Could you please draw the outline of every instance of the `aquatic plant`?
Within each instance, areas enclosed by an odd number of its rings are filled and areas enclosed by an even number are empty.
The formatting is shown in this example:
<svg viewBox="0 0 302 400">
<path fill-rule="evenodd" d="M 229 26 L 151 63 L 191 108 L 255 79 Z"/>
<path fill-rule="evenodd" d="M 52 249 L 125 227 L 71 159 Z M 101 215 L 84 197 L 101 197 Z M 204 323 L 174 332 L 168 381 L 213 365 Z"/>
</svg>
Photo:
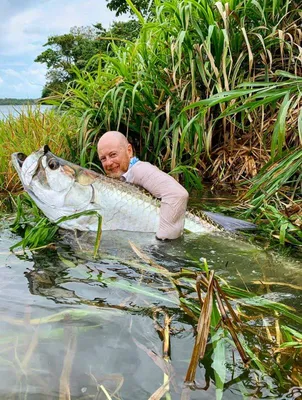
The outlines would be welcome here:
<svg viewBox="0 0 302 400">
<path fill-rule="evenodd" d="M 69 216 L 64 216 L 60 218 L 54 223 L 48 220 L 48 218 L 44 216 L 35 203 L 27 193 L 22 193 L 21 195 L 17 196 L 15 204 L 16 208 L 16 216 L 14 221 L 11 226 L 11 230 L 14 232 L 18 232 L 23 238 L 19 241 L 10 247 L 11 251 L 18 247 L 22 247 L 22 249 L 36 250 L 47 247 L 54 244 L 53 242 L 58 238 L 59 224 L 83 216 L 95 215 L 98 219 L 98 228 L 96 233 L 94 249 L 94 256 L 96 256 L 100 245 L 102 230 L 102 217 L 96 210 L 88 210 L 73 214 Z"/>
<path fill-rule="evenodd" d="M 208 390 L 211 380 L 215 381 L 216 399 L 222 399 L 224 390 L 237 383 L 245 399 L 252 389 L 254 397 L 261 398 L 263 393 L 260 388 L 266 386 L 271 393 L 287 392 L 293 386 L 301 387 L 302 377 L 299 371 L 301 360 L 301 335 L 296 327 L 301 325 L 302 320 L 294 308 L 272 301 L 264 295 L 256 294 L 246 288 L 232 286 L 208 268 L 206 260 L 195 262 L 195 267 L 185 267 L 176 272 L 172 272 L 151 259 L 132 243 L 129 244 L 140 259 L 124 262 L 122 264 L 140 272 L 135 280 L 126 280 L 124 274 L 105 277 L 98 268 L 87 268 L 87 273 L 82 268 L 77 271 L 83 278 L 66 278 L 64 282 L 93 282 L 110 289 L 117 289 L 127 293 L 127 300 L 115 306 L 132 314 L 141 313 L 154 319 L 154 326 L 162 342 L 162 353 L 151 351 L 146 343 L 133 339 L 137 347 L 148 355 L 163 372 L 163 383 L 149 399 L 171 398 L 170 392 L 175 378 L 173 364 L 170 355 L 173 351 L 171 338 L 177 331 L 174 326 L 181 320 L 194 326 L 195 343 L 192 350 L 192 357 L 188 360 L 187 372 L 183 377 L 184 385 L 181 399 L 190 399 L 191 390 Z M 212 371 L 210 376 L 206 376 L 206 383 L 200 382 L 198 371 L 202 364 Z M 143 306 L 137 305 L 137 297 L 144 299 Z M 264 282 L 266 288 L 277 283 Z M 258 383 L 249 384 L 254 377 Z M 257 386 L 260 392 L 255 392 Z"/>
<path fill-rule="evenodd" d="M 242 198 L 247 200 L 248 207 L 244 214 L 247 216 L 253 216 L 256 221 L 263 223 L 263 233 L 277 239 L 281 245 L 288 243 L 297 246 L 302 246 L 302 233 L 301 229 L 302 225 L 302 168 L 302 149 L 299 148 L 286 154 L 281 158 L 274 162 L 270 162 L 254 179 L 251 187 Z"/>
<path fill-rule="evenodd" d="M 302 321 L 293 308 L 271 301 L 248 290 L 232 286 L 209 270 L 206 260 L 202 262 L 196 262 L 196 270 L 184 268 L 178 272 L 171 272 L 152 260 L 132 243 L 130 243 L 133 250 L 144 263 L 140 265 L 132 263 L 133 267 L 145 272 L 158 275 L 168 281 L 178 296 L 179 306 L 196 324 L 195 343 L 186 376 L 184 380 L 187 386 L 191 389 L 206 389 L 207 385 L 203 388 L 196 380 L 196 370 L 201 360 L 211 355 L 213 369 L 215 374 L 216 398 L 221 400 L 226 381 L 227 363 L 239 363 L 238 357 L 231 354 L 236 348 L 241 359 L 242 364 L 247 370 L 256 371 L 265 379 L 265 375 L 272 377 L 282 386 L 295 385 L 300 386 L 302 382 L 302 375 L 296 372 L 301 359 L 300 349 L 302 345 L 300 332 L 286 324 L 287 321 L 301 325 Z M 168 324 L 172 324 L 173 318 L 168 313 Z M 145 295 L 148 296 L 149 288 L 144 285 Z M 184 390 L 184 398 L 189 398 L 188 392 Z M 167 342 L 163 335 L 163 342 Z"/>
<path fill-rule="evenodd" d="M 83 309 L 79 310 L 73 309 L 67 309 L 61 312 L 46 317 L 38 318 L 33 318 L 32 313 L 25 307 L 24 314 L 24 318 L 19 320 L 1 315 L 2 321 L 14 327 L 15 331 L 11 334 L 1 338 L 0 345 L 2 344 L 0 362 L 5 365 L 7 369 L 11 369 L 11 373 L 14 377 L 15 384 L 10 387 L 10 391 L 5 398 L 13 400 L 18 392 L 18 397 L 28 398 L 34 386 L 40 388 L 43 396 L 51 390 L 53 393 L 60 393 L 55 398 L 59 400 L 66 399 L 71 399 L 70 394 L 70 387 L 71 373 L 78 345 L 78 337 L 82 334 L 86 333 L 94 329 L 99 329 L 104 322 L 108 322 L 113 318 L 120 316 L 120 311 L 106 308 L 95 310 Z M 35 355 L 44 344 L 49 342 L 50 339 L 54 340 L 63 344 L 62 354 L 63 358 L 62 369 L 59 377 L 58 388 L 58 392 L 53 388 L 58 383 L 53 381 L 55 380 L 52 372 L 49 377 L 41 379 L 45 371 L 34 367 Z M 119 399 L 118 392 L 123 383 L 123 379 L 117 381 L 113 390 L 106 389 L 108 382 L 113 381 L 115 383 L 114 375 L 103 376 L 99 383 L 90 370 L 91 382 L 91 386 L 94 390 L 95 398 L 99 398 L 99 392 L 107 393 L 107 399 L 111 399 L 110 395 L 115 399 Z M 88 319 L 92 319 L 96 321 L 93 325 L 83 326 L 73 326 L 71 322 L 78 321 L 84 321 Z M 54 329 L 47 329 L 44 325 L 50 325 L 56 324 Z M 26 330 L 20 332 L 20 327 L 26 327 Z"/>
<path fill-rule="evenodd" d="M 190 399 L 190 394 L 200 390 L 208 390 L 212 381 L 215 386 L 216 398 L 220 400 L 229 387 L 235 390 L 237 397 L 246 397 L 262 398 L 263 394 L 274 396 L 287 392 L 293 387 L 300 387 L 302 378 L 300 372 L 302 338 L 298 328 L 302 322 L 301 316 L 291 307 L 270 300 L 268 296 L 230 285 L 207 266 L 206 260 L 196 260 L 173 273 L 152 259 L 131 242 L 132 249 L 139 258 L 130 261 L 120 260 L 103 253 L 97 263 L 82 253 L 77 261 L 72 263 L 66 258 L 70 255 L 70 248 L 53 259 L 55 268 L 52 272 L 56 282 L 50 282 L 51 289 L 82 283 L 98 289 L 101 298 L 90 298 L 72 292 L 72 298 L 81 304 L 79 309 L 67 302 L 68 306 L 61 309 L 66 294 L 58 293 L 59 308 L 52 314 L 33 314 L 24 307 L 24 317 L 19 309 L 18 315 L 1 315 L 1 322 L 13 328 L 12 334 L 1 337 L 1 359 L 7 371 L 11 371 L 17 384 L 11 388 L 12 393 L 19 393 L 20 396 L 36 387 L 48 394 L 45 388 L 51 387 L 51 394 L 68 397 L 73 383 L 72 368 L 76 366 L 77 355 L 82 356 L 82 350 L 78 343 L 86 332 L 97 329 L 95 339 L 100 347 L 99 338 L 105 324 L 114 323 L 115 319 L 127 313 L 130 317 L 128 329 L 131 330 L 134 315 L 144 317 L 144 325 L 152 332 L 152 325 L 146 325 L 146 317 L 150 318 L 162 344 L 162 349 L 156 347 L 152 341 L 158 341 L 156 335 L 140 331 L 138 338 L 133 331 L 130 337 L 137 349 L 150 359 L 162 371 L 163 381 L 148 399 L 172 398 L 172 391 L 183 387 L 178 383 L 181 379 L 185 382 L 181 393 L 182 399 Z M 63 345 L 63 351 L 57 351 L 56 360 L 60 359 L 60 369 L 56 363 L 57 379 L 41 379 L 45 374 L 45 369 L 40 371 L 36 366 L 34 355 L 50 344 L 50 339 L 55 340 L 56 351 Z M 191 359 L 182 360 L 181 364 L 187 366 L 187 373 L 182 370 L 181 377 L 175 375 L 175 353 L 173 337 L 179 335 L 184 328 L 190 337 L 196 337 Z M 105 382 L 85 370 L 92 379 L 95 399 L 103 393 L 109 398 L 124 398 L 119 393 L 124 381 L 123 375 L 118 377 L 112 390 Z M 43 257 L 29 273 L 35 284 L 35 295 L 49 296 L 41 272 L 50 273 Z M 260 283 L 267 288 L 277 283 L 264 281 Z M 203 369 L 207 370 L 204 383 L 200 377 Z M 59 272 L 60 262 L 65 265 L 64 272 Z M 109 300 L 105 297 L 110 293 L 118 294 Z M 54 392 L 59 385 L 59 394 Z M 108 261 L 112 268 L 107 269 Z M 73 262 L 76 254 L 72 252 Z M 302 290 L 297 286 L 294 290 Z M 47 370 L 51 375 L 53 371 Z"/>
<path fill-rule="evenodd" d="M 229 207 L 220 207 L 220 211 L 225 212 L 246 218 L 252 218 L 259 227 L 259 230 L 253 236 L 266 241 L 266 246 L 279 246 L 290 245 L 292 249 L 298 250 L 302 245 L 302 185 L 302 149 L 298 148 L 292 151 L 285 152 L 283 156 L 274 161 L 270 161 L 251 181 L 249 186 L 240 197 L 237 206 Z"/>
</svg>

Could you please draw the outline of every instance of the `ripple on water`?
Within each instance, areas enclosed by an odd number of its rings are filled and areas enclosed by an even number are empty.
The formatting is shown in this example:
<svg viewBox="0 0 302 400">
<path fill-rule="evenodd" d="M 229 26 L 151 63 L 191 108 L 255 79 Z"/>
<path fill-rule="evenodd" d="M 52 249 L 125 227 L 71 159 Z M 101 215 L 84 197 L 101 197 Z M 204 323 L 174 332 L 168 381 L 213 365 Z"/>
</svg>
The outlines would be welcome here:
<svg viewBox="0 0 302 400">
<path fill-rule="evenodd" d="M 169 284 L 161 277 L 154 274 L 150 276 L 137 269 L 138 259 L 129 245 L 129 239 L 143 250 L 147 256 L 170 271 L 177 271 L 181 268 L 197 269 L 205 260 L 223 278 L 234 285 L 243 287 L 248 286 L 269 300 L 295 304 L 301 307 L 301 292 L 289 286 L 272 285 L 268 288 L 255 282 L 266 281 L 295 285 L 301 284 L 301 264 L 298 260 L 277 256 L 251 244 L 219 235 L 187 235 L 183 238 L 172 242 L 158 242 L 152 234 L 116 232 L 104 232 L 98 259 L 92 258 L 93 236 L 80 234 L 76 238 L 70 233 L 65 233 L 55 250 L 44 250 L 25 256 L 10 253 L 9 248 L 18 238 L 5 228 L 0 233 L 0 298 L 1 330 L 0 349 L 2 360 L 0 364 L 0 397 L 16 393 L 27 394 L 31 400 L 57 399 L 62 388 L 62 379 L 70 376 L 69 382 L 72 398 L 79 399 L 85 396 L 96 396 L 98 385 L 103 385 L 112 394 L 119 392 L 123 400 L 146 399 L 163 383 L 163 371 L 167 367 L 162 358 L 162 342 L 159 330 L 164 324 L 165 312 L 173 316 L 170 332 L 172 368 L 171 395 L 173 400 L 180 399 L 184 380 L 195 339 L 195 331 L 190 319 L 183 314 L 174 303 Z M 265 396 L 275 393 L 275 398 L 281 398 L 284 393 L 279 392 L 271 378 L 256 377 L 259 383 L 252 381 L 238 358 L 234 366 L 232 360 L 228 360 L 227 379 L 230 387 L 223 393 L 223 399 L 243 398 L 235 377 L 244 382 L 249 393 L 253 393 L 257 389 Z M 197 381 L 203 386 L 207 379 L 213 381 L 213 371 L 210 367 L 211 361 L 211 356 L 198 368 Z M 212 383 L 206 391 L 190 391 L 191 399 L 215 399 L 215 387 Z M 149 297 L 138 291 L 128 291 L 132 284 L 138 288 L 145 287 L 158 297 Z M 116 285 L 106 286 L 106 279 Z"/>
</svg>

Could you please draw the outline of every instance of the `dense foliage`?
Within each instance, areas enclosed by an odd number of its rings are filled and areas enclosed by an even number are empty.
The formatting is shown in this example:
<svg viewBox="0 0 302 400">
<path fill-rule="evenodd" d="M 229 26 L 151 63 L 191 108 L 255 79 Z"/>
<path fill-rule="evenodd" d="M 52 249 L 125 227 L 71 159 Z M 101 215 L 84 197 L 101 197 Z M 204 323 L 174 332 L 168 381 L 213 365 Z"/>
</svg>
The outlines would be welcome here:
<svg viewBox="0 0 302 400">
<path fill-rule="evenodd" d="M 73 74 L 71 72 L 71 66 L 74 65 L 80 68 L 86 65 L 87 61 L 100 50 L 100 41 L 97 40 L 97 36 L 100 32 L 104 32 L 100 26 L 99 28 L 72 28 L 68 34 L 58 35 L 49 37 L 47 42 L 44 46 L 49 47 L 35 59 L 36 62 L 45 63 L 48 69 L 47 78 L 47 84 L 43 91 L 42 96 L 43 97 L 50 94 L 55 91 L 63 90 L 66 88 L 66 84 L 73 78 Z"/>
<path fill-rule="evenodd" d="M 256 1 L 222 3 L 209 0 L 155 1 L 152 15 L 146 20 L 133 5 L 131 1 L 127 0 L 142 27 L 137 40 L 120 43 L 112 41 L 110 52 L 94 56 L 83 70 L 72 66 L 72 72 L 75 78 L 68 86 L 66 91 L 50 101 L 68 112 L 81 118 L 83 143 L 87 157 L 92 157 L 88 150 L 92 148 L 99 133 L 111 129 L 121 130 L 129 136 L 135 145 L 141 159 L 149 160 L 175 176 L 182 174 L 186 185 L 195 185 L 201 178 L 210 180 L 215 184 L 233 185 L 256 176 L 268 162 L 277 162 L 284 156 L 302 145 L 301 102 L 302 75 L 299 19 L 301 11 L 295 1 L 281 0 L 277 2 L 270 0 L 263 4 Z M 301 176 L 297 170 L 282 184 L 300 188 Z M 271 197 L 266 204 L 274 207 L 279 216 L 279 205 Z M 300 210 L 300 190 L 296 189 L 293 201 L 297 200 L 299 217 Z M 85 165 L 85 155 L 80 162 Z M 288 166 L 285 162 L 282 168 L 286 170 Z M 281 201 L 282 209 L 286 205 Z"/>
<path fill-rule="evenodd" d="M 108 35 L 99 24 L 91 28 L 74 28 L 71 35 L 63 35 L 49 38 L 48 46 L 53 47 L 39 56 L 39 61 L 48 63 L 49 70 L 60 82 L 57 95 L 48 97 L 48 102 L 66 113 L 66 118 L 75 117 L 79 123 L 79 133 L 76 140 L 68 141 L 73 161 L 91 167 L 95 156 L 95 143 L 101 133 L 110 129 L 118 129 L 128 135 L 141 159 L 151 161 L 176 177 L 181 176 L 186 186 L 197 186 L 201 180 L 210 180 L 213 186 L 225 184 L 229 188 L 252 179 L 252 186 L 245 196 L 247 213 L 267 227 L 270 236 L 276 237 L 283 243 L 301 244 L 301 163 L 302 121 L 301 101 L 302 75 L 299 19 L 301 11 L 294 1 L 270 0 L 263 4 L 254 1 L 222 3 L 209 0 L 162 1 L 156 0 L 151 14 L 145 19 L 131 0 L 126 0 L 138 20 L 129 22 L 128 31 L 123 29 L 125 25 L 116 24 Z M 104 49 L 91 57 L 101 43 Z"/>
<path fill-rule="evenodd" d="M 126 22 L 114 22 L 109 30 L 104 29 L 101 24 L 96 24 L 92 27 L 73 27 L 68 34 L 50 36 L 44 46 L 48 48 L 35 58 L 35 62 L 43 63 L 47 65 L 48 71 L 46 76 L 47 82 L 42 93 L 42 98 L 58 92 L 66 90 L 68 82 L 76 77 L 72 69 L 75 66 L 80 70 L 85 68 L 89 60 L 96 54 L 111 53 L 111 47 L 108 38 L 127 40 L 134 40 L 139 34 L 140 27 L 137 21 L 132 19 Z"/>
<path fill-rule="evenodd" d="M 127 12 L 131 12 L 131 8 L 126 0 L 106 0 L 108 4 L 107 3 L 107 7 L 111 10 L 116 12 L 116 16 L 127 13 Z M 150 5 L 152 4 L 152 0 L 133 0 L 132 3 L 141 14 L 145 14 L 149 9 Z"/>
<path fill-rule="evenodd" d="M 301 144 L 301 130 L 298 126 L 301 83 L 301 69 L 298 20 L 300 14 L 294 4 L 287 1 L 265 3 L 266 7 L 255 7 L 253 2 L 242 3 L 234 2 L 230 5 L 208 1 L 179 1 L 172 0 L 163 2 L 158 1 L 154 20 L 146 21 L 140 17 L 143 28 L 138 40 L 134 43 L 128 42 L 122 46 L 112 43 L 112 56 L 104 53 L 97 56 L 98 68 L 84 71 L 74 66 L 72 71 L 76 78 L 59 100 L 73 113 L 86 116 L 85 123 L 91 128 L 99 130 L 118 128 L 128 132 L 142 146 L 139 150 L 142 157 L 161 164 L 168 170 L 190 165 L 211 176 L 218 176 L 227 181 L 253 177 L 271 156 L 270 148 L 280 156 L 283 149 Z"/>
</svg>

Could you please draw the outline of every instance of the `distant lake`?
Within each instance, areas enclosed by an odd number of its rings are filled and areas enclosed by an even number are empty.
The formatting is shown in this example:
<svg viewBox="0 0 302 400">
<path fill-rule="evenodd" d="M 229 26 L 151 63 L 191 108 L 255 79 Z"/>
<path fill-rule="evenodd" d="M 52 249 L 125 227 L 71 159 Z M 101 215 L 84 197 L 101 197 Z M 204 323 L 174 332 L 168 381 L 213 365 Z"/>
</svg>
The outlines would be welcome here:
<svg viewBox="0 0 302 400">
<path fill-rule="evenodd" d="M 51 108 L 53 106 L 45 105 L 29 105 L 31 106 L 25 105 L 0 105 L 0 120 L 5 120 L 9 115 L 18 116 L 22 111 L 26 113 L 29 108 L 29 106 L 32 110 L 36 108 L 39 108 L 42 113 Z"/>
</svg>

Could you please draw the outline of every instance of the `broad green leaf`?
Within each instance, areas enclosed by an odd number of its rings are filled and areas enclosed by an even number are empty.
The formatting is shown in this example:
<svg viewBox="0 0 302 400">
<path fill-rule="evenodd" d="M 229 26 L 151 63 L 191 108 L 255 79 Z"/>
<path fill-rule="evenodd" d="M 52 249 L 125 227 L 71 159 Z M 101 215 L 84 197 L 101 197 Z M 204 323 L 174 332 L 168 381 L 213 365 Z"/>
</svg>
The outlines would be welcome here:
<svg viewBox="0 0 302 400">
<path fill-rule="evenodd" d="M 144 285 L 140 285 L 124 280 L 116 280 L 108 278 L 100 281 L 104 284 L 127 291 L 133 293 L 140 295 L 157 299 L 158 300 L 175 304 L 179 304 L 178 299 L 174 296 L 164 295 L 157 291 L 149 287 Z"/>
<path fill-rule="evenodd" d="M 215 376 L 215 382 L 216 400 L 221 400 L 223 396 L 223 391 L 226 378 L 227 369 L 226 362 L 227 364 L 226 355 L 226 343 L 224 339 L 225 333 L 224 329 L 220 328 L 215 332 L 212 329 L 212 344 L 213 348 L 212 361 L 212 365 L 211 365 L 214 370 Z"/>
</svg>

